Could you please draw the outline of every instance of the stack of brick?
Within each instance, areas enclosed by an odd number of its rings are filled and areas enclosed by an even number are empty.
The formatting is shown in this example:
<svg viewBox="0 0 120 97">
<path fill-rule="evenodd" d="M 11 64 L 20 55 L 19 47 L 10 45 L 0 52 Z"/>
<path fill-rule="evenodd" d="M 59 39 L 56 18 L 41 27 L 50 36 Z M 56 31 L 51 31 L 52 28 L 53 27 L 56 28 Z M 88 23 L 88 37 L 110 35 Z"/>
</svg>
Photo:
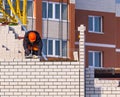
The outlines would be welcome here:
<svg viewBox="0 0 120 97">
<path fill-rule="evenodd" d="M 15 59 L 24 58 L 24 53 L 23 44 L 23 40 L 19 40 L 15 38 L 15 34 L 14 31 L 9 29 L 10 27 L 7 25 L 3 25 L 5 26 L 0 26 L 1 31 L 0 32 L 0 55 L 3 57 L 0 57 L 0 59 L 6 60 Z M 18 35 L 23 36 L 24 36 L 25 32 L 23 30 L 22 32 L 21 25 L 17 25 L 19 26 L 11 26 L 15 31 Z"/>
<path fill-rule="evenodd" d="M 104 78 L 105 79 L 94 78 L 94 69 L 90 68 L 87 68 L 86 71 L 86 80 L 85 78 L 86 82 L 86 97 L 120 97 L 120 93 L 119 80 L 115 80 Z"/>
</svg>

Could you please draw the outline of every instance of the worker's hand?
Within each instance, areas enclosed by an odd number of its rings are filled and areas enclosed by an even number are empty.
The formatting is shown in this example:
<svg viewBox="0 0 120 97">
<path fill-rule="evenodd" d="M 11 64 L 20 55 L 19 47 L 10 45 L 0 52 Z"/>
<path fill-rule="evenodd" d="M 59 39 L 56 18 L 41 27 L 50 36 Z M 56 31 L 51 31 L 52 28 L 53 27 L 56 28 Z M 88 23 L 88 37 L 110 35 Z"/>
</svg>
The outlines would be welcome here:
<svg viewBox="0 0 120 97">
<path fill-rule="evenodd" d="M 33 59 L 37 59 L 38 57 L 39 56 L 33 55 Z"/>
</svg>

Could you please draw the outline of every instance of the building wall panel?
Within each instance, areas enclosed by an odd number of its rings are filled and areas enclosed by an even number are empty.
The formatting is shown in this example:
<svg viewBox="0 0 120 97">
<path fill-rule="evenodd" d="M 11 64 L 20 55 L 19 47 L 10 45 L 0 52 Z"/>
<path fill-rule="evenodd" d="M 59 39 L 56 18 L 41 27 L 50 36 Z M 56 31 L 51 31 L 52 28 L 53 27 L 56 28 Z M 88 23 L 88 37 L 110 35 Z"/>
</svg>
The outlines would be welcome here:
<svg viewBox="0 0 120 97">
<path fill-rule="evenodd" d="M 111 13 L 99 12 L 94 11 L 82 10 L 76 10 L 76 31 L 77 31 L 77 27 L 81 24 L 84 24 L 86 27 L 87 28 L 85 33 L 86 37 L 86 42 L 102 43 L 107 44 L 115 44 L 116 36 L 115 38 L 116 28 L 116 19 L 115 14 Z M 98 34 L 89 32 L 88 29 L 88 17 L 89 15 L 96 16 L 101 16 L 103 18 L 103 22 L 102 25 L 103 29 L 102 30 L 103 34 Z M 78 34 L 80 33 L 76 32 L 77 33 L 78 33 L 76 36 L 76 41 L 78 41 L 78 37 L 77 39 Z"/>
<path fill-rule="evenodd" d="M 59 39 L 63 39 L 67 40 L 68 38 L 68 32 L 69 26 L 67 25 L 70 25 L 66 22 L 56 21 L 47 20 L 43 20 L 42 24 L 43 22 L 43 37 L 46 38 L 46 37 L 51 38 Z"/>
<path fill-rule="evenodd" d="M 118 67 L 117 63 L 116 65 L 117 56 L 115 55 L 117 55 L 115 51 L 115 48 L 107 48 L 101 47 L 97 47 L 93 46 L 95 47 L 90 46 L 86 46 L 86 66 L 90 65 L 88 63 L 88 51 L 101 51 L 103 53 L 102 58 L 102 67 Z"/>
<path fill-rule="evenodd" d="M 96 11 L 109 12 L 115 12 L 115 0 L 76 0 L 76 9 L 90 10 Z"/>
</svg>

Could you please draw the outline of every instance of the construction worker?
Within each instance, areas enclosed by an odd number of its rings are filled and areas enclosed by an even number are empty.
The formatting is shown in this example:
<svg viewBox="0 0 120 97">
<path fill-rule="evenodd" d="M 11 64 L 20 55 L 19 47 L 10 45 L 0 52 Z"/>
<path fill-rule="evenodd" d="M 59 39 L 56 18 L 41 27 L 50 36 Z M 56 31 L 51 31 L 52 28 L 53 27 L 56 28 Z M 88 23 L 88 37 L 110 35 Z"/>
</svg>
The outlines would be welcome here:
<svg viewBox="0 0 120 97">
<path fill-rule="evenodd" d="M 25 50 L 25 56 L 34 56 L 32 55 L 37 56 L 38 56 L 38 57 L 43 55 L 41 54 L 42 50 L 42 46 L 43 46 L 41 38 L 38 32 L 36 31 L 29 31 L 25 34 L 23 42 L 23 46 Z"/>
</svg>

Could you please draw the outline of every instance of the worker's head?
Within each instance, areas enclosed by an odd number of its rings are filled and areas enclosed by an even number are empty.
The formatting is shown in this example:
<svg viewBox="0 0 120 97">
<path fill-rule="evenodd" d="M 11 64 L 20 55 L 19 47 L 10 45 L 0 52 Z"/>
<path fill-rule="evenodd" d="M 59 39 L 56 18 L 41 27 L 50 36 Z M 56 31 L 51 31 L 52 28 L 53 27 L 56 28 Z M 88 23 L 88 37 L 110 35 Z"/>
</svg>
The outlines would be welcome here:
<svg viewBox="0 0 120 97">
<path fill-rule="evenodd" d="M 28 34 L 28 38 L 31 43 L 33 43 L 36 39 L 36 34 L 33 32 L 31 32 Z"/>
</svg>

